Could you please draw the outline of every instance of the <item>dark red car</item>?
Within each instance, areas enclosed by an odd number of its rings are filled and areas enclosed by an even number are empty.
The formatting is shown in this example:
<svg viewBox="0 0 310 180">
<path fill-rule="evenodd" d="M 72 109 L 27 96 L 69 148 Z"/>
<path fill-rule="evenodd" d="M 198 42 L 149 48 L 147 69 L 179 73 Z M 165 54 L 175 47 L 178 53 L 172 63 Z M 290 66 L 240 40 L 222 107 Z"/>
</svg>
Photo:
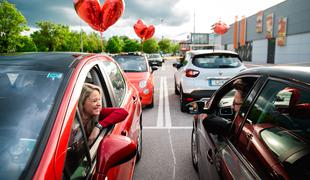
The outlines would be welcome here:
<svg viewBox="0 0 310 180">
<path fill-rule="evenodd" d="M 113 59 L 105 55 L 66 53 L 29 53 L 18 55 L 0 56 L 0 150 L 0 175 L 1 179 L 103 179 L 107 177 L 111 179 L 131 179 L 133 174 L 136 159 L 141 158 L 142 148 L 142 118 L 141 104 L 137 90 L 127 79 L 123 72 Z M 102 130 L 94 143 L 90 147 L 87 143 L 85 132 L 77 106 L 82 88 L 84 82 L 95 84 L 103 88 L 103 107 L 123 107 L 130 113 L 125 120 Z"/>
<path fill-rule="evenodd" d="M 240 73 L 232 79 L 224 84 L 209 100 L 198 101 L 189 105 L 190 113 L 194 114 L 205 113 L 209 116 L 203 119 L 203 115 L 195 115 L 194 118 L 191 144 L 193 165 L 198 171 L 200 179 L 310 179 L 310 67 L 263 67 L 250 69 Z M 233 84 L 238 78 L 248 83 L 248 92 L 239 112 L 235 115 L 232 108 L 234 92 Z"/>
</svg>

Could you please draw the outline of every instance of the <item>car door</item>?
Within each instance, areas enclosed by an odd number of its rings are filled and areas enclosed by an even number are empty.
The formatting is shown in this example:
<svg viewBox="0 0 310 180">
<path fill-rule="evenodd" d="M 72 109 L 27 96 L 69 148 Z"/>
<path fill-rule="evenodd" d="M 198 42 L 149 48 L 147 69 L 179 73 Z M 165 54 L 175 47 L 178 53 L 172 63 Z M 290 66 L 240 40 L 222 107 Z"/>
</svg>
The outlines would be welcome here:
<svg viewBox="0 0 310 180">
<path fill-rule="evenodd" d="M 110 87 L 112 88 L 114 92 L 112 95 L 114 100 L 115 106 L 125 108 L 129 114 L 128 115 L 125 121 L 122 122 L 115 125 L 114 129 L 112 130 L 112 134 L 118 134 L 130 137 L 132 139 L 138 144 L 137 140 L 141 130 L 140 121 L 141 109 L 141 105 L 137 91 L 133 86 L 127 79 L 119 67 L 115 62 L 111 61 L 101 61 L 100 68 L 102 68 L 106 74 L 109 79 L 110 83 Z M 112 179 L 121 179 L 125 177 L 132 177 L 134 166 L 135 159 L 134 158 L 128 162 L 116 167 L 111 169 L 108 174 L 108 177 Z"/>
<path fill-rule="evenodd" d="M 213 134 L 206 131 L 204 127 L 204 121 L 208 121 L 209 118 L 214 117 L 223 118 L 234 123 L 235 119 L 234 118 L 235 116 L 232 109 L 233 99 L 235 91 L 233 87 L 233 82 L 238 79 L 242 79 L 251 82 L 249 85 L 251 90 L 258 78 L 259 77 L 253 76 L 247 77 L 239 77 L 229 81 L 223 86 L 220 89 L 210 100 L 208 104 L 209 108 L 208 118 L 204 119 L 199 122 L 200 126 L 198 139 L 199 143 L 199 156 L 198 160 L 199 174 L 200 179 L 238 179 L 243 176 L 246 179 L 255 179 L 255 174 L 247 163 L 243 159 L 241 154 L 237 152 L 232 142 L 235 132 L 233 126 L 225 133 L 226 135 Z"/>
<path fill-rule="evenodd" d="M 245 117 L 244 123 L 234 143 L 236 148 L 250 164 L 263 179 L 288 179 L 292 178 L 301 179 L 309 179 L 309 168 L 308 164 L 310 155 L 309 150 L 309 131 L 310 125 L 309 120 L 310 116 L 309 112 L 310 108 L 310 86 L 301 83 L 291 82 L 276 78 L 268 78 L 258 97 L 254 99 L 249 112 Z"/>
<path fill-rule="evenodd" d="M 180 92 L 180 87 L 182 83 L 181 80 L 182 82 L 182 76 L 183 76 L 185 71 L 185 67 L 188 63 L 189 62 L 191 57 L 191 53 L 186 53 L 185 59 L 184 60 L 180 62 L 181 66 L 175 73 L 175 81 L 178 89 Z"/>
</svg>

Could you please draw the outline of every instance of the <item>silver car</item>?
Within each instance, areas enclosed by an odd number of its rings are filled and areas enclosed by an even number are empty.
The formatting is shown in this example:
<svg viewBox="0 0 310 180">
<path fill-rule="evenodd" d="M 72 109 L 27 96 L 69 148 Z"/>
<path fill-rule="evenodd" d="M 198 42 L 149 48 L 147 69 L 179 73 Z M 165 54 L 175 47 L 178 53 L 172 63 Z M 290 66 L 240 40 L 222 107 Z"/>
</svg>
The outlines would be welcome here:
<svg viewBox="0 0 310 180">
<path fill-rule="evenodd" d="M 151 66 L 154 65 L 158 66 L 162 66 L 162 64 L 164 61 L 161 55 L 157 53 L 158 54 L 149 54 L 147 55 L 148 61 Z"/>
<path fill-rule="evenodd" d="M 206 97 L 210 97 L 213 93 L 229 79 L 237 74 L 241 71 L 245 70 L 246 68 L 243 64 L 238 54 L 232 51 L 222 50 L 196 50 L 194 51 L 188 51 L 185 56 L 184 60 L 179 63 L 174 63 L 173 65 L 177 70 L 174 75 L 175 89 L 175 94 L 180 94 L 180 107 L 182 112 L 186 111 L 185 105 L 190 102 Z"/>
</svg>

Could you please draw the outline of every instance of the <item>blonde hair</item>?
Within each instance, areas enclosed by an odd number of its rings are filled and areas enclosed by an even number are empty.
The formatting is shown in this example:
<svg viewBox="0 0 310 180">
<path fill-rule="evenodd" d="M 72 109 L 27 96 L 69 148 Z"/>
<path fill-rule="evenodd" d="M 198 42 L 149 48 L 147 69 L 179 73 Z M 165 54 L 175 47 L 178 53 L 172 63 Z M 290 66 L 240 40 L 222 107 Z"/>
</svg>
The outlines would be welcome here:
<svg viewBox="0 0 310 180">
<path fill-rule="evenodd" d="M 102 95 L 102 91 L 100 87 L 99 86 L 88 83 L 84 83 L 81 94 L 80 95 L 79 104 L 78 102 L 78 107 L 81 113 L 82 111 L 83 113 L 83 107 L 86 100 L 90 95 L 93 91 L 98 91 L 101 97 Z"/>
</svg>

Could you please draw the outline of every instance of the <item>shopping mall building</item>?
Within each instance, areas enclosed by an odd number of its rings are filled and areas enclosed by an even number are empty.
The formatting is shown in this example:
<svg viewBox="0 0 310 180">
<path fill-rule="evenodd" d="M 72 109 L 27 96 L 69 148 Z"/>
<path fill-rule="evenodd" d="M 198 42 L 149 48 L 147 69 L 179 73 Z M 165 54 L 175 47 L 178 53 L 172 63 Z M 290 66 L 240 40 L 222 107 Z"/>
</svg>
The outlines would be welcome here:
<svg viewBox="0 0 310 180">
<path fill-rule="evenodd" d="M 261 11 L 249 17 L 236 17 L 236 22 L 230 25 L 229 29 L 225 34 L 221 36 L 221 43 L 224 49 L 236 50 L 245 61 L 249 61 L 256 64 L 264 64 L 268 63 L 272 64 L 303 63 L 310 63 L 310 0 L 287 0 L 283 2 L 267 9 Z"/>
</svg>

